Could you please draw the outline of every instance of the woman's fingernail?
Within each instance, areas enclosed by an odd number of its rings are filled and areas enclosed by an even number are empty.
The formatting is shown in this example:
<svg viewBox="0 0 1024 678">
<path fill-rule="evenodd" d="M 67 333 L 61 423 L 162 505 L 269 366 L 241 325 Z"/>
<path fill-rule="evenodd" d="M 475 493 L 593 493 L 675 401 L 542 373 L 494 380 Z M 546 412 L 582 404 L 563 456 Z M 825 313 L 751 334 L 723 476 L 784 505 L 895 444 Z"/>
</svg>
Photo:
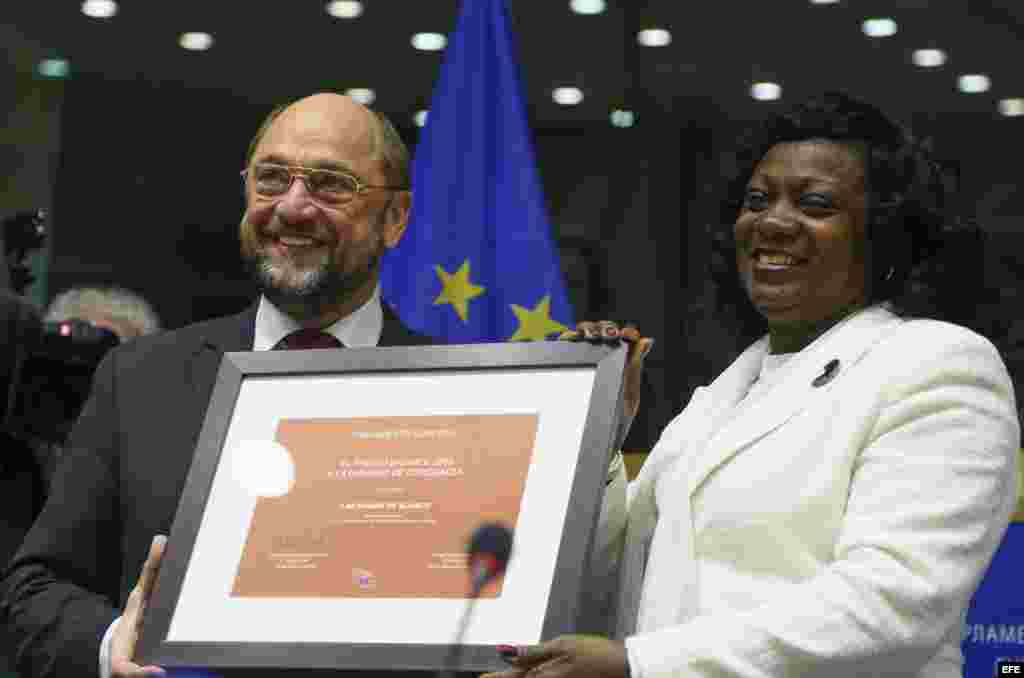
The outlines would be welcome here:
<svg viewBox="0 0 1024 678">
<path fill-rule="evenodd" d="M 497 651 L 504 661 L 513 661 L 517 659 L 519 655 L 518 647 L 510 645 L 497 645 Z"/>
<path fill-rule="evenodd" d="M 616 328 L 607 328 L 605 334 L 609 337 L 617 337 L 619 334 L 619 330 Z"/>
</svg>

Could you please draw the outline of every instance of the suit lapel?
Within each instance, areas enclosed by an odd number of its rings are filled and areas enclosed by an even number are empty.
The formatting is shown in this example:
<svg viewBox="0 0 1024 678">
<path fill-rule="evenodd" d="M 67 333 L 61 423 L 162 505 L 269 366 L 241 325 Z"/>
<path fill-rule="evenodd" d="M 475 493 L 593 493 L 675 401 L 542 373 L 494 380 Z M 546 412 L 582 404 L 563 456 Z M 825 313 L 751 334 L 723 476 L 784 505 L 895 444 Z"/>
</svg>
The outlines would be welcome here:
<svg viewBox="0 0 1024 678">
<path fill-rule="evenodd" d="M 193 348 L 185 366 L 185 376 L 193 391 L 193 403 L 196 408 L 195 420 L 199 421 L 201 426 L 215 381 L 222 356 L 224 352 L 251 351 L 254 339 L 256 310 L 258 306 L 254 304 L 241 313 L 214 320 L 209 322 Z"/>
<path fill-rule="evenodd" d="M 829 391 L 860 358 L 888 331 L 902 321 L 882 306 L 875 306 L 854 315 L 827 332 L 783 366 L 774 385 L 747 409 L 735 410 L 757 374 L 768 346 L 764 338 L 745 353 L 711 387 L 714 404 L 712 433 L 703 448 L 697 450 L 689 477 L 689 492 L 691 497 L 713 472 L 759 439 L 783 425 Z M 838 360 L 830 378 L 821 379 L 829 362 Z"/>
</svg>

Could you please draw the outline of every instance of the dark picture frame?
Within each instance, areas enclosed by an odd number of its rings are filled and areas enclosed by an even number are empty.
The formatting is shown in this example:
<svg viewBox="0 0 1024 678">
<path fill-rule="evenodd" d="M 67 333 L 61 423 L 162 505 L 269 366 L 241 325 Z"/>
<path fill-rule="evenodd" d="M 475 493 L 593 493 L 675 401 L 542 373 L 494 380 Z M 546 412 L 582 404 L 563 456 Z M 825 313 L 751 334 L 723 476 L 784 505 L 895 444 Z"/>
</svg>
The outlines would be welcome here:
<svg viewBox="0 0 1024 678">
<path fill-rule="evenodd" d="M 403 380 L 429 378 L 437 389 L 460 375 L 481 375 L 485 378 L 513 375 L 519 385 L 535 383 L 551 398 L 552 385 L 564 383 L 571 391 L 555 395 L 558 402 L 576 403 L 583 425 L 566 434 L 579 441 L 575 450 L 567 450 L 573 470 L 564 489 L 568 497 L 558 543 L 545 545 L 557 550 L 547 598 L 535 643 L 578 630 L 581 623 L 585 596 L 584 583 L 621 413 L 626 346 L 612 347 L 556 341 L 452 346 L 392 347 L 359 349 L 230 353 L 224 355 L 138 643 L 135 662 L 169 667 L 200 667 L 229 671 L 234 669 L 364 671 L 486 671 L 504 668 L 494 643 L 463 644 L 455 653 L 452 640 L 444 642 L 361 642 L 346 642 L 344 624 L 339 624 L 337 641 L 290 642 L 204 639 L 172 640 L 172 621 L 196 553 L 196 542 L 209 506 L 225 448 L 244 384 L 276 379 L 307 380 L 328 377 L 344 384 L 366 378 Z M 529 559 L 546 548 L 514 549 L 513 559 Z M 466 397 L 468 407 L 479 394 L 469 393 L 450 397 Z M 580 383 L 590 383 L 589 392 L 581 392 Z M 568 376 L 592 374 L 581 381 Z M 445 665 L 457 656 L 456 666 Z M 553 426 L 559 417 L 548 417 Z"/>
</svg>

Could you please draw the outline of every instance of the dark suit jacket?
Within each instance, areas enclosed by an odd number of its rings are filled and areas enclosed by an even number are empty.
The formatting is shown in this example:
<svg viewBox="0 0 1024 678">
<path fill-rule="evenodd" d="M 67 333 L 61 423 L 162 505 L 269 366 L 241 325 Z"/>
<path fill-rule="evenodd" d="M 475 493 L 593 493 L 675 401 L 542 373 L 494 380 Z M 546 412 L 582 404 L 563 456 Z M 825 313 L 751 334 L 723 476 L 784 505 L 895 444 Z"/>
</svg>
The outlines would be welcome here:
<svg viewBox="0 0 1024 678">
<path fill-rule="evenodd" d="M 105 631 L 120 612 L 139 575 L 154 534 L 169 534 L 223 352 L 252 350 L 256 310 L 255 304 L 243 313 L 195 324 L 172 332 L 140 338 L 112 351 L 98 367 L 89 399 L 72 432 L 65 456 L 54 475 L 50 498 L 0 581 L 0 621 L 9 627 L 17 667 L 25 678 L 86 678 L 97 676 L 100 644 Z M 381 345 L 426 345 L 431 339 L 407 330 L 385 304 Z"/>
</svg>

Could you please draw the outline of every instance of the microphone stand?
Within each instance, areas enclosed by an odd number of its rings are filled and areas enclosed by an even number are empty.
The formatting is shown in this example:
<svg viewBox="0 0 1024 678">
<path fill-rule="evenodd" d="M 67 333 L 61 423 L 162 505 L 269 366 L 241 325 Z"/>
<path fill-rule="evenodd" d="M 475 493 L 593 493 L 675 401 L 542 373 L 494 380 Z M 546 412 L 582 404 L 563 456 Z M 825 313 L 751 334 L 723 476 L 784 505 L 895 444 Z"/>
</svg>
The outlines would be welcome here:
<svg viewBox="0 0 1024 678">
<path fill-rule="evenodd" d="M 475 565 L 471 588 L 465 609 L 460 620 L 454 641 L 444 663 L 444 668 L 439 674 L 439 678 L 455 678 L 456 674 L 455 668 L 462 656 L 464 647 L 463 642 L 475 609 L 475 605 L 484 586 L 498 574 L 495 567 L 496 563 L 489 558 L 481 558 Z"/>
<path fill-rule="evenodd" d="M 472 578 L 467 604 L 459 623 L 455 637 L 445 661 L 443 670 L 439 671 L 439 678 L 456 678 L 456 669 L 463 654 L 463 642 L 477 601 L 484 587 L 497 577 L 504 573 L 511 554 L 512 544 L 512 533 L 507 527 L 495 523 L 483 525 L 476 529 L 471 537 L 468 552 Z"/>
</svg>

